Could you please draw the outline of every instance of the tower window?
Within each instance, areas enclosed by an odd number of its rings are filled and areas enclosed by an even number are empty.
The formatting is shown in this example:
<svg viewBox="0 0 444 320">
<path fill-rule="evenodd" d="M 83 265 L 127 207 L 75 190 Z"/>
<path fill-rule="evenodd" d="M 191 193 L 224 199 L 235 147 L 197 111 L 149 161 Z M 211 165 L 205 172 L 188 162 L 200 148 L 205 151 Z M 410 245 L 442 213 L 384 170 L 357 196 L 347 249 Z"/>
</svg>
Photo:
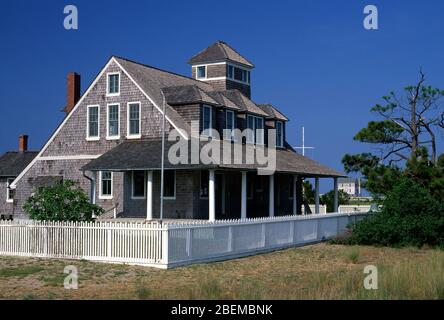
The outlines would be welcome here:
<svg viewBox="0 0 444 320">
<path fill-rule="evenodd" d="M 227 68 L 227 78 L 246 83 L 250 84 L 250 71 L 242 68 L 237 67 L 230 65 L 228 65 Z"/>
<path fill-rule="evenodd" d="M 199 66 L 196 71 L 197 73 L 197 79 L 206 78 L 206 66 Z"/>
</svg>

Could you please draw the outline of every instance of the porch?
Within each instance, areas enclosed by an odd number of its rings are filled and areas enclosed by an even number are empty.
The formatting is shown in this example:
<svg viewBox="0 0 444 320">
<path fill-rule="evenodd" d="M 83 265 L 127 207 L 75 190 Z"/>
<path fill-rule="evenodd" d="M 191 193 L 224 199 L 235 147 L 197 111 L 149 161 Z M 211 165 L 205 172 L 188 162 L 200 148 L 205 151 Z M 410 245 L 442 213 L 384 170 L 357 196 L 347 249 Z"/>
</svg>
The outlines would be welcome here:
<svg viewBox="0 0 444 320">
<path fill-rule="evenodd" d="M 302 188 L 302 181 L 307 178 L 315 178 L 315 198 L 314 213 L 320 213 L 319 180 L 323 178 L 332 179 L 335 195 L 334 213 L 338 210 L 338 178 L 343 175 L 316 162 L 289 150 L 276 150 L 275 170 L 267 175 L 260 175 L 260 166 L 256 164 L 172 164 L 166 159 L 164 175 L 164 219 L 192 219 L 212 221 L 218 220 L 275 217 L 302 214 L 302 206 L 305 206 Z M 82 168 L 85 174 L 91 181 L 91 201 L 106 208 L 113 204 L 117 206 L 119 217 L 151 220 L 160 219 L 160 158 L 158 141 L 139 141 L 123 143 Z M 111 191 L 110 200 L 102 196 L 105 189 Z M 245 156 L 251 146 L 243 146 L 242 160 Z M 108 186 L 104 184 L 103 173 L 106 172 Z"/>
</svg>

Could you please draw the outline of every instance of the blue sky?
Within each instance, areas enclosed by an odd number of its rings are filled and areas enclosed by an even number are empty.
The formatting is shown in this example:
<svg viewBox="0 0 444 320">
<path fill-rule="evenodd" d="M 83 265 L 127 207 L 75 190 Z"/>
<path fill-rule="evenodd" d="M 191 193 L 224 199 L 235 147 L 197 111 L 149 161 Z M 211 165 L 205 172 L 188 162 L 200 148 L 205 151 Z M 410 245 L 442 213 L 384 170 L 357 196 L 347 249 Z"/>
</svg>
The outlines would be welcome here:
<svg viewBox="0 0 444 320">
<path fill-rule="evenodd" d="M 342 170 L 341 159 L 345 153 L 368 151 L 369 147 L 352 140 L 353 135 L 373 117 L 368 110 L 391 90 L 397 90 L 417 81 L 419 66 L 423 67 L 430 84 L 444 89 L 444 19 L 444 3 L 440 1 L 409 1 L 405 0 L 365 1 L 325 1 L 321 0 L 287 1 L 160 1 L 26 1 L 2 2 L 0 13 L 1 64 L 0 83 L 0 152 L 17 149 L 17 136 L 23 133 L 30 134 L 30 148 L 40 149 L 64 116 L 59 110 L 65 105 L 66 72 L 76 71 L 82 74 L 82 91 L 86 89 L 110 56 L 114 54 L 186 75 L 190 75 L 190 67 L 185 63 L 191 56 L 217 40 L 225 40 L 256 65 L 252 75 L 252 100 L 261 103 L 271 103 L 279 107 L 291 120 L 288 125 L 287 140 L 294 145 L 301 144 L 301 127 L 305 125 L 307 145 L 316 147 L 315 151 L 309 151 L 308 155 L 329 166 Z M 68 4 L 75 4 L 79 11 L 79 31 L 68 31 L 63 28 L 63 7 Z M 379 11 L 379 31 L 368 31 L 363 28 L 363 8 L 368 4 L 375 4 Z"/>
</svg>

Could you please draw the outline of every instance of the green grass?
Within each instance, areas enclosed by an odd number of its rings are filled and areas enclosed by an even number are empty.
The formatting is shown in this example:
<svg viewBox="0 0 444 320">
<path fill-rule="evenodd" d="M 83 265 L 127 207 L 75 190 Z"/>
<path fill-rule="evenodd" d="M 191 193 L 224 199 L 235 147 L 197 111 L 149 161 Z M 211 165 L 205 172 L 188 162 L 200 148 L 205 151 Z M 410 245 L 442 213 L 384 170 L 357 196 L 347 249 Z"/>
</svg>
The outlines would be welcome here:
<svg viewBox="0 0 444 320">
<path fill-rule="evenodd" d="M 427 248 L 406 248 L 402 249 L 323 244 L 291 249 L 239 259 L 222 262 L 196 265 L 166 270 L 135 266 L 93 263 L 89 262 L 0 257 L 0 297 L 16 299 L 212 299 L 216 300 L 231 299 L 444 299 L 444 251 Z M 64 290 L 63 283 L 64 275 L 63 270 L 66 265 L 74 265 L 79 267 L 79 290 Z M 378 290 L 365 290 L 364 285 L 364 268 L 368 265 L 375 265 L 378 270 Z"/>
<path fill-rule="evenodd" d="M 4 268 L 0 269 L 0 278 L 4 278 L 15 277 L 23 278 L 33 274 L 38 273 L 44 270 L 44 268 L 40 266 L 31 265 L 29 266 L 23 266 L 19 265 L 15 267 Z"/>
</svg>

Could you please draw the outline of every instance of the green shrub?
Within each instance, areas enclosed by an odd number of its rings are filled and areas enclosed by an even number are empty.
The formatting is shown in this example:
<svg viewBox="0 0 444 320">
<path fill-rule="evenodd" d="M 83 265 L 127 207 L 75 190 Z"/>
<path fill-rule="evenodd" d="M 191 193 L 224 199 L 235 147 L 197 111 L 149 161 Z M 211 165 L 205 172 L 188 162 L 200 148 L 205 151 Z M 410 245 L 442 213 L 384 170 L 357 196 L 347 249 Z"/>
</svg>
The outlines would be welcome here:
<svg viewBox="0 0 444 320">
<path fill-rule="evenodd" d="M 430 194 L 427 189 L 411 179 L 405 177 L 400 179 L 398 183 L 383 202 L 383 207 L 381 211 L 351 226 L 351 231 L 350 236 L 343 239 L 343 242 L 350 244 L 379 245 L 388 246 L 415 246 L 419 247 L 426 245 L 444 247 L 444 205 L 433 198 Z"/>
<path fill-rule="evenodd" d="M 88 197 L 83 190 L 74 186 L 74 182 L 70 180 L 66 180 L 53 186 L 39 188 L 37 192 L 26 201 L 23 207 L 31 219 L 42 221 L 42 220 L 53 221 L 87 221 L 92 220 L 93 215 L 97 216 L 103 213 L 103 209 L 95 205 L 89 203 Z"/>
</svg>

